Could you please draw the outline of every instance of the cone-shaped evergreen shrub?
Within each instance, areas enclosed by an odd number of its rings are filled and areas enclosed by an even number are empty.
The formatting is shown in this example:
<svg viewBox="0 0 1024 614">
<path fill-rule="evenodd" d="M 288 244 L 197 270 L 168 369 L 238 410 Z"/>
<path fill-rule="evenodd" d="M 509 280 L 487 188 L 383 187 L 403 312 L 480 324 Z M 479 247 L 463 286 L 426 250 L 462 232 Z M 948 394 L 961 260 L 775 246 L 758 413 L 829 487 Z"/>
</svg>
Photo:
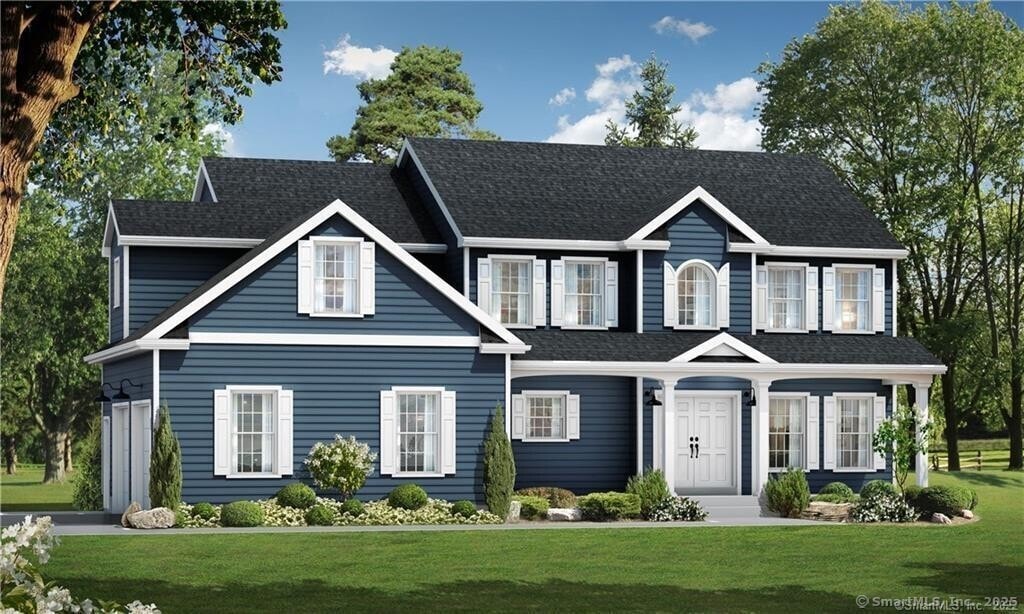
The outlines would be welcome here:
<svg viewBox="0 0 1024 614">
<path fill-rule="evenodd" d="M 179 441 L 172 430 L 168 408 L 165 403 L 160 409 L 158 425 L 155 431 L 151 455 L 149 493 L 152 507 L 165 507 L 176 510 L 181 500 L 182 481 L 181 454 Z"/>
<path fill-rule="evenodd" d="M 484 446 L 484 479 L 485 499 L 490 512 L 504 519 L 508 513 L 513 493 L 516 474 L 511 445 L 505 431 L 502 407 L 499 403 L 492 417 L 488 434 Z"/>
<path fill-rule="evenodd" d="M 102 443 L 100 422 L 98 418 L 92 424 L 88 435 L 76 460 L 77 464 L 77 470 L 73 482 L 73 502 L 75 509 L 86 511 L 102 510 L 103 506 L 102 477 Z"/>
</svg>

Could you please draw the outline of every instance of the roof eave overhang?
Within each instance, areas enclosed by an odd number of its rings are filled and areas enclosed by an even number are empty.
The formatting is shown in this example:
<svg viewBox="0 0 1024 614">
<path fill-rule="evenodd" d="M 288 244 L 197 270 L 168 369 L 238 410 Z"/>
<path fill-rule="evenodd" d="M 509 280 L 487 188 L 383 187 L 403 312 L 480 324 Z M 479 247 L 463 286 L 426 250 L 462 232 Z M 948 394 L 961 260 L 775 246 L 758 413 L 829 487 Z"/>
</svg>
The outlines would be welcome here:
<svg viewBox="0 0 1024 614">
<path fill-rule="evenodd" d="M 761 245 L 750 243 L 738 243 L 730 242 L 728 250 L 732 252 L 795 257 L 822 257 L 888 259 L 905 259 L 909 254 L 907 249 L 879 248 L 814 247 L 808 246 Z"/>
<path fill-rule="evenodd" d="M 89 364 L 100 364 L 132 356 L 136 354 L 162 349 L 167 350 L 188 350 L 191 342 L 187 339 L 155 339 L 153 340 L 136 340 L 125 342 L 85 356 L 83 360 Z"/>
<path fill-rule="evenodd" d="M 545 239 L 531 238 L 505 237 L 474 237 L 463 237 L 463 246 L 471 248 L 546 250 L 589 251 L 631 251 L 642 250 L 667 251 L 670 246 L 670 241 L 642 239 L 632 239 L 623 241 L 607 240 Z"/>
</svg>

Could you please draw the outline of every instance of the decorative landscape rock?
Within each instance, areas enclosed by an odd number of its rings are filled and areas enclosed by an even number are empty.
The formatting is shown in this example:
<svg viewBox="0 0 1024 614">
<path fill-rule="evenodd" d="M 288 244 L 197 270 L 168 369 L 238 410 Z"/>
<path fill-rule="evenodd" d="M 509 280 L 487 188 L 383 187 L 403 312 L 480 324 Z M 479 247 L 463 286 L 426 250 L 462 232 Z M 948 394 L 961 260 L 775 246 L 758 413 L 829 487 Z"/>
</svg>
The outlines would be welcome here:
<svg viewBox="0 0 1024 614">
<path fill-rule="evenodd" d="M 931 522 L 935 523 L 946 524 L 952 524 L 952 520 L 944 514 L 940 513 L 934 513 L 931 517 Z"/>
<path fill-rule="evenodd" d="M 968 519 L 973 519 L 974 515 L 972 511 L 970 510 L 964 509 L 966 510 L 962 510 L 960 514 L 963 518 Z"/>
<path fill-rule="evenodd" d="M 158 507 L 150 510 L 140 511 L 133 513 L 128 516 L 128 522 L 131 527 L 139 529 L 154 529 L 169 528 L 173 526 L 175 521 L 175 515 L 173 511 L 165 507 Z"/>
<path fill-rule="evenodd" d="M 577 521 L 581 519 L 581 511 L 577 508 L 549 508 L 547 516 L 548 520 L 553 521 Z"/>
<path fill-rule="evenodd" d="M 133 514 L 143 510 L 138 502 L 132 501 L 128 507 L 126 508 L 121 517 L 121 524 L 123 527 L 130 528 L 131 526 L 129 521 L 129 517 Z"/>
<path fill-rule="evenodd" d="M 811 502 L 808 507 L 801 514 L 801 518 L 805 519 L 832 522 L 848 522 L 853 508 L 854 504 L 848 503 Z"/>
<path fill-rule="evenodd" d="M 514 522 L 520 520 L 521 506 L 521 502 L 513 500 L 510 504 L 509 511 L 505 521 L 510 522 Z"/>
</svg>

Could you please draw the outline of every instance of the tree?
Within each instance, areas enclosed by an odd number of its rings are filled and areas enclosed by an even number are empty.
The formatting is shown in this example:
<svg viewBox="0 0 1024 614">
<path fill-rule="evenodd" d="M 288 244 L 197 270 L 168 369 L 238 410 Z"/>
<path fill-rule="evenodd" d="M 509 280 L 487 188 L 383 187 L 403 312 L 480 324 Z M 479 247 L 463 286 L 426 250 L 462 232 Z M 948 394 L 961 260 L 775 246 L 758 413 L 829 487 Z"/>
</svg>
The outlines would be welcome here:
<svg viewBox="0 0 1024 614">
<path fill-rule="evenodd" d="M 149 494 L 152 507 L 165 507 L 176 511 L 181 501 L 182 479 L 181 451 L 179 442 L 173 430 L 167 405 L 164 403 L 160 408 L 158 425 L 154 433 L 150 465 L 150 473 Z"/>
<path fill-rule="evenodd" d="M 327 148 L 336 161 L 342 162 L 354 159 L 363 159 L 378 163 L 392 160 L 398 153 L 403 139 L 410 136 L 460 138 L 479 140 L 497 140 L 496 134 L 476 128 L 476 121 L 483 108 L 476 96 L 470 77 L 461 69 L 462 55 L 453 49 L 422 46 L 402 49 L 391 65 L 391 72 L 384 78 L 367 80 L 357 86 L 363 104 L 357 109 L 355 122 L 347 136 L 337 135 L 327 140 Z"/>
<path fill-rule="evenodd" d="M 893 474 L 901 493 L 905 493 L 905 484 L 914 459 L 919 452 L 926 453 L 928 437 L 932 427 L 931 421 L 922 425 L 918 431 L 915 413 L 907 404 L 897 402 L 894 398 L 895 408 L 892 417 L 879 424 L 873 436 L 873 450 L 879 454 L 891 455 Z M 917 432 L 920 432 L 923 444 L 918 444 Z"/>
<path fill-rule="evenodd" d="M 502 518 L 507 518 L 515 485 L 516 471 L 511 444 L 506 434 L 502 407 L 500 403 L 492 416 L 487 436 L 484 443 L 483 475 L 486 502 L 490 512 Z"/>
<path fill-rule="evenodd" d="M 994 243 L 1002 255 L 993 264 L 993 280 L 992 289 L 1000 334 L 999 351 L 1006 356 L 997 386 L 1001 393 L 1000 415 L 1008 430 L 1010 447 L 1009 469 L 1024 469 L 1024 458 L 1022 425 L 1024 398 L 1024 285 L 1024 175 L 1007 184 L 994 216 Z"/>
<path fill-rule="evenodd" d="M 90 430 L 83 444 L 78 466 L 78 470 L 73 479 L 73 504 L 76 509 L 86 511 L 103 510 L 102 447 L 101 422 L 99 416 L 94 416 L 90 423 Z"/>
<path fill-rule="evenodd" d="M 641 65 L 640 74 L 642 88 L 632 94 L 631 100 L 626 101 L 626 126 L 620 127 L 616 122 L 609 120 L 606 125 L 607 133 L 604 144 L 611 146 L 636 147 L 671 147 L 687 149 L 695 148 L 695 141 L 698 135 L 692 126 L 683 127 L 675 118 L 681 107 L 672 103 L 676 87 L 667 81 L 667 63 L 660 63 L 653 55 Z"/>
<path fill-rule="evenodd" d="M 910 252 L 898 267 L 899 333 L 916 336 L 948 365 L 935 399 L 942 404 L 951 470 L 959 470 L 958 429 L 965 418 L 982 406 L 985 395 L 991 393 L 992 359 L 973 342 L 984 329 L 983 314 L 977 300 L 987 283 L 985 268 L 993 256 L 986 247 L 985 224 L 979 222 L 980 187 L 998 179 L 1003 155 L 1015 146 L 996 141 L 1018 139 L 1019 129 L 1002 130 L 1020 118 L 1002 102 L 1013 95 L 983 91 L 1020 88 L 1019 56 L 1021 31 L 1012 21 L 986 3 L 945 9 L 931 4 L 924 10 L 874 1 L 834 7 L 812 35 L 788 43 L 780 63 L 767 62 L 759 68 L 765 100 L 760 111 L 766 150 L 814 153 L 826 161 L 859 198 L 866 202 Z"/>
<path fill-rule="evenodd" d="M 257 80 L 268 84 L 280 79 L 280 44 L 274 33 L 287 25 L 277 2 L 112 2 L 4 2 L 0 10 L 0 78 L 2 82 L 2 138 L 0 142 L 0 298 L 2 300 L 18 216 L 34 156 L 46 137 L 54 146 L 43 150 L 44 160 L 55 151 L 70 150 L 120 120 L 120 114 L 110 115 L 100 112 L 94 90 L 97 83 L 111 86 L 126 116 L 145 112 L 139 101 L 151 83 L 151 60 L 170 51 L 179 52 L 177 70 L 183 77 L 176 114 L 163 125 L 167 135 L 197 134 L 203 124 L 195 121 L 211 112 L 230 124 L 242 116 L 237 97 L 251 94 L 251 84 Z"/>
</svg>

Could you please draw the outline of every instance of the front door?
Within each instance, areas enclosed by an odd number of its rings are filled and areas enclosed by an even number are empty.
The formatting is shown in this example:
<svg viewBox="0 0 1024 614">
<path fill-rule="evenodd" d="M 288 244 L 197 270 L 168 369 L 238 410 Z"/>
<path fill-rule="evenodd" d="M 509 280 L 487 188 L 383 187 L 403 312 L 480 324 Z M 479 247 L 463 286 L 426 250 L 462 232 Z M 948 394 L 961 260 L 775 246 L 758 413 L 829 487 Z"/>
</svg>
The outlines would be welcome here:
<svg viewBox="0 0 1024 614">
<path fill-rule="evenodd" d="M 675 488 L 677 492 L 702 493 L 735 492 L 735 426 L 734 397 L 689 395 L 685 392 L 678 392 L 676 402 L 676 421 Z"/>
</svg>

